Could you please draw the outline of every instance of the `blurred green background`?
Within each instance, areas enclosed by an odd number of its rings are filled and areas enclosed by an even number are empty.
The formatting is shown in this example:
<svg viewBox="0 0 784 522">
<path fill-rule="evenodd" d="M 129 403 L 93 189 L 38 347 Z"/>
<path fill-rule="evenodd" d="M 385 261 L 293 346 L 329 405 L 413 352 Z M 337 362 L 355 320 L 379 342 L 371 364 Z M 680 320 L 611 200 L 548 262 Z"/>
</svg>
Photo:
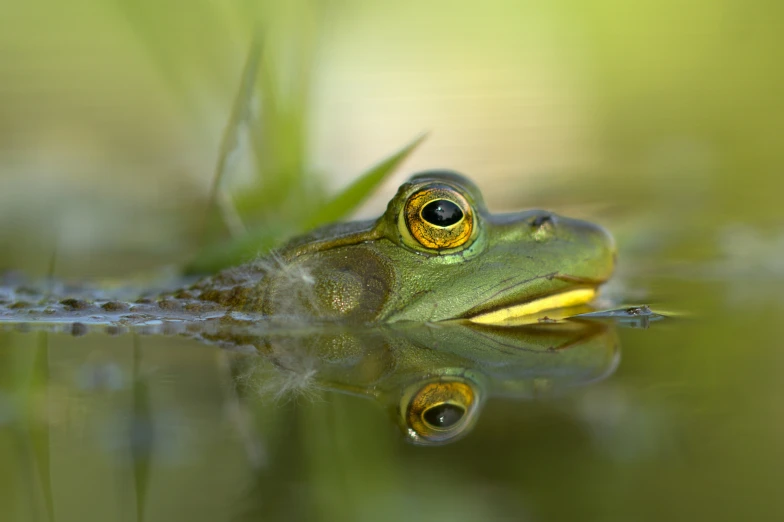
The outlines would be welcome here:
<svg viewBox="0 0 784 522">
<path fill-rule="evenodd" d="M 493 212 L 535 206 L 601 222 L 616 234 L 621 248 L 621 280 L 610 290 L 620 297 L 687 311 L 690 317 L 658 329 L 622 332 L 623 361 L 615 377 L 563 399 L 540 403 L 490 402 L 475 433 L 453 446 L 437 449 L 407 447 L 371 402 L 332 394 L 316 400 L 260 401 L 250 422 L 264 435 L 262 452 L 238 432 L 223 354 L 182 340 L 4 334 L 0 339 L 0 452 L 5 463 L 0 482 L 2 520 L 640 520 L 781 520 L 784 509 L 778 494 L 784 425 L 780 403 L 784 232 L 780 198 L 784 192 L 784 3 L 771 1 L 600 1 L 366 2 L 355 0 L 228 1 L 76 0 L 67 3 L 36 0 L 3 4 L 0 19 L 0 269 L 21 268 L 34 277 L 49 273 L 56 252 L 55 276 L 66 278 L 122 278 L 196 260 L 207 247 L 238 237 L 233 217 L 268 242 L 296 232 L 329 197 L 425 131 L 429 136 L 354 215 L 377 216 L 401 181 L 418 169 L 444 167 L 462 171 L 476 180 Z M 253 95 L 234 140 L 227 134 L 255 34 L 260 51 Z M 160 443 L 153 454 L 144 454 L 146 431 L 126 433 L 140 416 Z M 221 150 L 231 157 L 213 203 Z"/>
<path fill-rule="evenodd" d="M 42 1 L 4 5 L 0 28 L 0 238 L 5 266 L 46 267 L 55 242 L 61 275 L 119 275 L 130 269 L 185 262 L 227 231 L 203 228 L 224 133 L 234 104 L 254 31 L 260 35 L 261 57 L 251 110 L 221 184 L 250 228 L 284 227 L 317 199 L 336 192 L 363 171 L 426 130 L 427 141 L 360 211 L 359 216 L 377 215 L 399 182 L 417 169 L 448 166 L 476 178 L 494 210 L 544 205 L 588 215 L 631 216 L 643 201 L 677 213 L 710 214 L 709 224 L 740 221 L 767 222 L 778 219 L 782 156 L 782 8 L 778 2 L 548 2 L 365 2 L 353 1 L 227 2 L 77 1 L 66 4 Z"/>
</svg>

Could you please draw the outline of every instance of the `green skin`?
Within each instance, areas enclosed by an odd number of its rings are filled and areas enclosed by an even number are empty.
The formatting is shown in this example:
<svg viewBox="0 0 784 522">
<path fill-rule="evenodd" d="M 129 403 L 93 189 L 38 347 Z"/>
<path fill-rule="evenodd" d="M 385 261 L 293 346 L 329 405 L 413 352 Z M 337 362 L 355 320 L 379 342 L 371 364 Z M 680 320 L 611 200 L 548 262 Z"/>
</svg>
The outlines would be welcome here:
<svg viewBox="0 0 784 522">
<path fill-rule="evenodd" d="M 18 291 L 0 288 L 0 320 L 18 322 L 21 318 L 52 322 L 83 322 L 103 324 L 131 324 L 153 320 L 198 322 L 234 314 L 246 319 L 265 317 L 289 318 L 301 321 L 376 324 L 403 321 L 432 322 L 469 317 L 576 288 L 596 288 L 611 276 L 615 262 L 615 248 L 611 236 L 597 225 L 540 211 L 495 215 L 488 213 L 478 188 L 466 178 L 452 172 L 435 171 L 418 174 L 402 185 L 382 216 L 376 220 L 336 224 L 320 228 L 285 245 L 276 255 L 217 273 L 188 288 L 132 303 L 111 300 L 88 292 L 85 299 L 20 295 Z M 449 187 L 461 193 L 474 211 L 474 236 L 463 248 L 442 251 L 424 248 L 401 229 L 401 212 L 412 193 L 434 184 Z"/>
</svg>

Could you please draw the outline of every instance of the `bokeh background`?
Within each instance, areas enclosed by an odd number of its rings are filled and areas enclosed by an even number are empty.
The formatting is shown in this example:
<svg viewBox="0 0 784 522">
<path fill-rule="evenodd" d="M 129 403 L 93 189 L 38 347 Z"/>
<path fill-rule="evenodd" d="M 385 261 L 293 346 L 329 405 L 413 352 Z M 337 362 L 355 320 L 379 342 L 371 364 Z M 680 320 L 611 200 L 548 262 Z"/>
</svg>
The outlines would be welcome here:
<svg viewBox="0 0 784 522">
<path fill-rule="evenodd" d="M 249 225 L 268 226 L 296 213 L 297 193 L 308 190 L 329 195 L 424 131 L 428 139 L 359 212 L 361 216 L 377 215 L 400 181 L 420 168 L 447 167 L 475 177 L 494 211 L 543 205 L 588 216 L 631 217 L 668 212 L 708 217 L 700 226 L 744 222 L 771 224 L 780 218 L 782 148 L 782 9 L 778 2 L 574 2 L 372 2 L 333 0 L 190 2 L 76 0 L 67 4 L 40 0 L 4 6 L 0 24 L 0 241 L 5 265 L 45 271 L 55 247 L 60 275 L 121 275 L 129 269 L 185 262 L 206 242 L 201 218 L 209 204 L 223 133 L 229 119 L 255 28 L 261 36 L 262 58 L 253 103 L 254 120 L 240 131 L 241 142 L 223 182 Z"/>
<path fill-rule="evenodd" d="M 0 451 L 6 464 L 0 474 L 2 520 L 480 520 L 781 520 L 784 510 L 779 494 L 784 424 L 780 401 L 784 165 L 784 2 L 764 0 L 442 1 L 287 0 L 277 1 L 37 0 L 5 3 L 0 10 L 0 270 L 20 268 L 33 277 L 123 279 L 189 263 L 208 247 L 230 239 L 233 229 L 214 208 L 217 168 L 255 34 L 261 50 L 252 101 L 219 191 L 248 230 L 272 230 L 276 239 L 295 232 L 309 210 L 424 132 L 429 136 L 353 215 L 377 216 L 402 180 L 420 168 L 452 168 L 474 177 L 493 212 L 540 206 L 603 223 L 616 235 L 621 251 L 620 278 L 610 292 L 623 301 L 648 302 L 685 313 L 668 326 L 622 332 L 623 362 L 609 380 L 550 403 L 489 402 L 475 433 L 453 446 L 432 450 L 405 446 L 373 402 L 337 394 L 260 403 L 249 419 L 238 421 L 225 358 L 215 349 L 180 340 L 129 337 L 0 334 Z M 263 456 L 238 426 L 246 423 L 261 432 Z"/>
</svg>

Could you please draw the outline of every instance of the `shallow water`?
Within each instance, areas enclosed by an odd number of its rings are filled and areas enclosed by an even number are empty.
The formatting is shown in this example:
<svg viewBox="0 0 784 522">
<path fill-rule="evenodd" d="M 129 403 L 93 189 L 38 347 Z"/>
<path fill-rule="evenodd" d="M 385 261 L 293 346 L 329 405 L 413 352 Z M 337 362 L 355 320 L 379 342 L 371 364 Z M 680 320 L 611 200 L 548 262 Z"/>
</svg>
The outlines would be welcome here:
<svg viewBox="0 0 784 522">
<path fill-rule="evenodd" d="M 93 332 L 81 336 L 36 332 L 0 332 L 0 450 L 5 464 L 0 472 L 1 520 L 193 520 L 683 520 L 692 518 L 778 520 L 784 516 L 784 501 L 778 497 L 784 431 L 780 302 L 773 282 L 738 276 L 733 280 L 647 279 L 644 285 L 688 313 L 651 324 L 648 328 L 608 327 L 580 342 L 533 341 L 503 342 L 434 330 L 355 337 L 281 336 L 265 343 L 264 356 L 251 356 L 246 348 L 227 350 L 186 338 Z M 420 446 L 409 442 L 395 410 L 406 389 L 446 368 L 464 365 L 483 376 L 476 425 L 447 444 Z M 644 283 L 630 279 L 628 289 Z"/>
</svg>

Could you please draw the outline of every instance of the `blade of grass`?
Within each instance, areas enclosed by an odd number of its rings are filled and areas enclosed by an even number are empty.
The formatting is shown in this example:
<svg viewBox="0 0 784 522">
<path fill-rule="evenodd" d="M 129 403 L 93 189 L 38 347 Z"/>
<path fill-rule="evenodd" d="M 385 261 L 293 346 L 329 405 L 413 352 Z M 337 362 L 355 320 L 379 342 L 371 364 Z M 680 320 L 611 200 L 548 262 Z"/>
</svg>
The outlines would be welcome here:
<svg viewBox="0 0 784 522">
<path fill-rule="evenodd" d="M 399 151 L 381 162 L 364 173 L 339 194 L 320 208 L 304 222 L 302 229 L 307 230 L 326 223 L 343 219 L 358 207 L 380 183 L 390 175 L 424 140 L 427 136 L 426 132 L 418 137 Z"/>
<path fill-rule="evenodd" d="M 206 232 L 212 212 L 216 208 L 220 211 L 223 222 L 233 236 L 239 236 L 245 232 L 245 228 L 239 216 L 234 208 L 230 197 L 222 191 L 222 183 L 227 174 L 235 165 L 240 146 L 239 134 L 242 127 L 248 120 L 250 115 L 254 89 L 258 73 L 261 54 L 261 39 L 257 31 L 253 37 L 245 63 L 239 87 L 230 115 L 223 133 L 212 185 L 205 227 Z"/>
<path fill-rule="evenodd" d="M 246 222 L 263 222 L 280 218 L 280 211 L 289 208 L 316 208 L 311 202 L 309 190 L 320 183 L 312 171 L 307 169 L 309 116 L 320 22 L 319 11 L 313 2 L 307 0 L 292 2 L 278 11 L 275 25 L 267 25 L 265 46 L 257 82 L 254 110 L 247 127 L 256 168 L 256 184 L 234 199 Z"/>
</svg>

